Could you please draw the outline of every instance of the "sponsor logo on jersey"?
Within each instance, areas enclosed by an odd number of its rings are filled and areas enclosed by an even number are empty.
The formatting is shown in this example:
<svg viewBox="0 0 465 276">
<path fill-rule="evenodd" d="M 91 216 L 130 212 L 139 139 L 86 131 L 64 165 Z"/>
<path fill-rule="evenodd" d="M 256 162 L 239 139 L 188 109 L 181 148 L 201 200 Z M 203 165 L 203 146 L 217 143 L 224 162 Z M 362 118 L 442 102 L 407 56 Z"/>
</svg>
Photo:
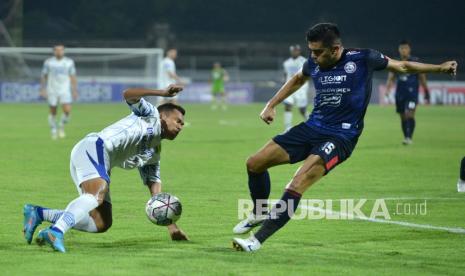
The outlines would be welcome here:
<svg viewBox="0 0 465 276">
<path fill-rule="evenodd" d="M 358 54 L 361 52 L 357 51 L 349 51 L 345 54 L 348 56 Z"/>
<path fill-rule="evenodd" d="M 345 64 L 344 69 L 346 73 L 354 73 L 356 71 L 357 67 L 355 63 L 351 61 L 350 61 Z"/>
<path fill-rule="evenodd" d="M 328 76 L 323 76 L 319 77 L 319 82 L 324 85 L 329 84 L 339 84 L 346 81 L 347 79 L 347 75 L 335 75 L 337 76 L 330 75 L 326 75 Z"/>
</svg>

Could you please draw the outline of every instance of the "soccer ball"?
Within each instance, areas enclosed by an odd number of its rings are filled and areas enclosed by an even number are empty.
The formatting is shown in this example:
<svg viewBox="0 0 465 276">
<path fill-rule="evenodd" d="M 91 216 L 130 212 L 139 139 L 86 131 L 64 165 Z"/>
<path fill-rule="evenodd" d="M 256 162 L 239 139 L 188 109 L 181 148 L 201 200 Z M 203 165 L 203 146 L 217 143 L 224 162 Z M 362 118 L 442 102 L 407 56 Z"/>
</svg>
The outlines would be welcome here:
<svg viewBox="0 0 465 276">
<path fill-rule="evenodd" d="M 149 200 L 146 205 L 146 213 L 149 220 L 153 223 L 157 225 L 164 226 L 171 224 L 175 222 L 180 218 L 182 211 L 182 206 L 178 198 L 174 196 L 167 193 L 158 193 Z"/>
</svg>

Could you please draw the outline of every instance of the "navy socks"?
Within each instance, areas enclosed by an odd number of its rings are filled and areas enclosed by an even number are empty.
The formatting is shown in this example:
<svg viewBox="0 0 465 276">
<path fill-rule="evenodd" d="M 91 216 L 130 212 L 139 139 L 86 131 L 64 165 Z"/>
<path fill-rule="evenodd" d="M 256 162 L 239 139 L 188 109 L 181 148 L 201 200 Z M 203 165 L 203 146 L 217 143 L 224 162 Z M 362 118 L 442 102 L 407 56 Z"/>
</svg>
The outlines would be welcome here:
<svg viewBox="0 0 465 276">
<path fill-rule="evenodd" d="M 268 171 L 261 173 L 256 173 L 248 172 L 248 182 L 250 193 L 252 199 L 254 204 L 253 213 L 257 215 L 262 215 L 267 214 L 267 206 L 264 202 L 268 199 L 270 192 L 270 177 Z M 259 214 L 257 214 L 257 209 L 263 209 Z M 257 205 L 262 205 L 260 206 L 257 207 Z"/>
<path fill-rule="evenodd" d="M 296 210 L 302 195 L 292 190 L 286 189 L 280 201 L 275 205 L 271 211 L 268 219 L 264 222 L 262 226 L 259 230 L 254 236 L 262 243 L 281 228 L 288 222 Z"/>
</svg>

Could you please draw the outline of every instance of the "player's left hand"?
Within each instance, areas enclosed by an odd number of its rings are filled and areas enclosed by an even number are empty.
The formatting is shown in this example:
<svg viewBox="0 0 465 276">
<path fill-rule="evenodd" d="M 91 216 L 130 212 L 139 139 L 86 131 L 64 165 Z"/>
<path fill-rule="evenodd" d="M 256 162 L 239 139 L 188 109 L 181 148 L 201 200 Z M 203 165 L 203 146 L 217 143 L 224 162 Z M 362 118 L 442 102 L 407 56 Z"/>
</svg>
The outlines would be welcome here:
<svg viewBox="0 0 465 276">
<path fill-rule="evenodd" d="M 170 224 L 172 225 L 168 225 L 168 229 L 170 236 L 173 241 L 181 241 L 183 240 L 188 241 L 189 239 L 187 235 L 179 228 L 178 228 L 176 224 Z"/>
<path fill-rule="evenodd" d="M 449 75 L 455 76 L 456 74 L 458 63 L 455 61 L 449 61 L 445 62 L 440 65 L 441 69 L 441 72 L 444 73 L 451 74 Z"/>
<path fill-rule="evenodd" d="M 170 84 L 165 90 L 165 96 L 168 97 L 173 97 L 177 95 L 177 94 L 183 90 L 183 86 L 181 85 Z"/>
</svg>

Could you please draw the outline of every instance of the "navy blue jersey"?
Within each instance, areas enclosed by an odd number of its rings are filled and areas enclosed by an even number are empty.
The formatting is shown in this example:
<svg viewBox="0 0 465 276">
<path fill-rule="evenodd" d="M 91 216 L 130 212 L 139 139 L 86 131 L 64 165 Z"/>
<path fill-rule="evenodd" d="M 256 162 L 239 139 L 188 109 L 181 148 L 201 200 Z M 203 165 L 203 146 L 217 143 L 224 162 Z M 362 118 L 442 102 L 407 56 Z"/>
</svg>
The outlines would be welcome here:
<svg viewBox="0 0 465 276">
<path fill-rule="evenodd" d="M 419 79 L 418 74 L 395 74 L 397 80 L 396 89 L 396 98 L 399 99 L 417 99 L 418 97 L 419 83 Z M 406 60 L 411 61 L 419 62 L 419 59 L 415 57 L 410 57 Z"/>
<path fill-rule="evenodd" d="M 371 49 L 345 49 L 339 61 L 331 69 L 321 69 L 310 57 L 303 66 L 302 73 L 306 76 L 310 76 L 313 80 L 316 92 L 314 100 L 314 108 L 306 124 L 312 127 L 316 127 L 322 131 L 348 139 L 356 138 L 361 134 L 363 127 L 363 121 L 370 98 L 372 87 L 372 77 L 373 71 L 386 69 L 388 62 L 388 58 L 376 51 Z"/>
</svg>

